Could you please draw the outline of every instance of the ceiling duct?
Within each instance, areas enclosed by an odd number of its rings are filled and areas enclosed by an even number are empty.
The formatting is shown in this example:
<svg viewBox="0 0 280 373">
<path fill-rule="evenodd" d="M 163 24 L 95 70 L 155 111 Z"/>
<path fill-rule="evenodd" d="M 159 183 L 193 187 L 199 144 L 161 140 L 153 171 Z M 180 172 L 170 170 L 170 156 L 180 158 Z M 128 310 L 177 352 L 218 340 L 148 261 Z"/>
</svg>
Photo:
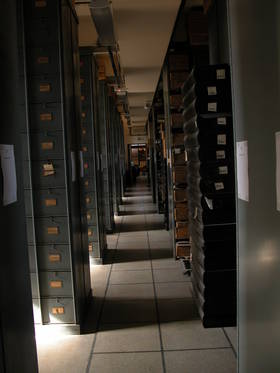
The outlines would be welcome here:
<svg viewBox="0 0 280 373">
<path fill-rule="evenodd" d="M 103 46 L 115 47 L 116 42 L 113 23 L 113 19 L 110 1 L 108 0 L 91 0 L 90 9 L 92 18 L 96 28 L 99 38 L 99 44 Z"/>
</svg>

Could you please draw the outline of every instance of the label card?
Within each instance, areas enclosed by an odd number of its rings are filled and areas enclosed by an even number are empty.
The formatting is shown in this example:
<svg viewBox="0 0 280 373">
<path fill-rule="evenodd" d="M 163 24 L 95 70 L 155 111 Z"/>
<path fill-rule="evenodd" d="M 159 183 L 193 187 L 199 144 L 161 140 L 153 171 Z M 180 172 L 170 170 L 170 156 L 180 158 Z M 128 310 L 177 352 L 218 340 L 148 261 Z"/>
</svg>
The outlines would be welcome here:
<svg viewBox="0 0 280 373">
<path fill-rule="evenodd" d="M 43 175 L 44 177 L 53 176 L 55 174 L 55 170 L 53 164 L 51 163 L 46 163 L 48 164 L 43 164 Z"/>
<path fill-rule="evenodd" d="M 14 152 L 14 146 L 12 145 L 0 144 L 0 152 L 1 164 L 3 179 L 3 207 L 13 203 L 17 201 L 17 185 L 16 168 Z"/>
<path fill-rule="evenodd" d="M 55 315 L 61 315 L 65 313 L 64 307 L 53 307 L 52 310 L 52 314 Z"/>
<path fill-rule="evenodd" d="M 41 146 L 42 150 L 53 150 L 54 148 L 54 143 L 52 142 L 45 142 L 41 143 Z"/>
<path fill-rule="evenodd" d="M 57 205 L 57 200 L 55 199 L 45 199 L 45 206 L 48 207 L 53 207 Z"/>
<path fill-rule="evenodd" d="M 217 90 L 216 86 L 209 86 L 208 88 L 207 86 L 207 91 L 209 96 L 213 96 L 217 95 Z"/>
<path fill-rule="evenodd" d="M 227 143 L 226 134 L 220 134 L 218 135 L 217 136 L 217 144 L 220 145 L 226 145 Z"/>
<path fill-rule="evenodd" d="M 47 1 L 45 0 L 35 0 L 35 7 L 40 8 L 46 7 L 47 5 Z"/>
<path fill-rule="evenodd" d="M 51 90 L 51 85 L 48 83 L 43 83 L 45 84 L 40 84 L 40 92 L 44 93 L 46 92 L 50 92 Z"/>
<path fill-rule="evenodd" d="M 179 148 L 175 148 L 174 150 L 175 154 L 180 154 L 181 153 L 181 149 Z"/>
<path fill-rule="evenodd" d="M 208 111 L 211 112 L 217 112 L 217 102 L 210 102 L 212 103 L 208 103 Z"/>
<path fill-rule="evenodd" d="M 249 179 L 248 158 L 248 141 L 240 141 L 242 142 L 237 142 L 237 174 L 238 194 L 238 198 L 245 201 L 249 202 Z"/>
<path fill-rule="evenodd" d="M 40 121 L 52 121 L 53 118 L 51 113 L 41 113 L 40 116 Z"/>
<path fill-rule="evenodd" d="M 217 69 L 216 72 L 216 76 L 217 80 L 222 80 L 226 79 L 226 73 L 225 69 Z"/>
<path fill-rule="evenodd" d="M 219 169 L 219 174 L 222 175 L 227 175 L 228 173 L 228 167 L 226 166 L 220 166 Z"/>
<path fill-rule="evenodd" d="M 50 281 L 50 287 L 53 288 L 62 288 L 62 283 L 63 285 L 62 281 L 58 280 L 60 281 Z"/>
<path fill-rule="evenodd" d="M 88 251 L 91 252 L 93 251 L 93 245 L 91 242 L 88 247 Z"/>
<path fill-rule="evenodd" d="M 222 159 L 226 159 L 226 154 L 224 150 L 220 150 L 216 151 L 216 158 L 217 160 Z"/>
<path fill-rule="evenodd" d="M 213 185 L 215 185 L 215 190 L 217 191 L 225 189 L 224 188 L 224 183 L 222 182 L 217 182 Z"/>
<path fill-rule="evenodd" d="M 218 117 L 217 120 L 217 124 L 220 125 L 226 125 L 227 123 L 227 118 L 225 117 Z"/>
<path fill-rule="evenodd" d="M 59 233 L 59 228 L 57 227 L 48 227 L 47 230 L 48 235 L 58 235 Z"/>
<path fill-rule="evenodd" d="M 59 262 L 61 261 L 61 257 L 60 254 L 49 254 L 49 261 L 52 262 Z"/>
<path fill-rule="evenodd" d="M 91 236 L 89 237 L 93 236 L 93 231 L 90 229 L 88 229 L 88 236 Z"/>
</svg>

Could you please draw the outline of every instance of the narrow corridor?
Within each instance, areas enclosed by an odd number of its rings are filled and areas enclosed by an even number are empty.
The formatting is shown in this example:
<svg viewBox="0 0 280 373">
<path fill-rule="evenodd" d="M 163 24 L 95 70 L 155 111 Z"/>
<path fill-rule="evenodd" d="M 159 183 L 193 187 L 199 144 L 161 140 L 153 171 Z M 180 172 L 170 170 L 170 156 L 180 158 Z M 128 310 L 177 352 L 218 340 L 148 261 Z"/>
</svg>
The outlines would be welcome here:
<svg viewBox="0 0 280 373">
<path fill-rule="evenodd" d="M 149 190 L 141 179 L 136 187 L 127 189 L 120 216 L 116 217 L 117 233 L 108 236 L 108 253 L 105 265 L 97 265 L 92 268 L 92 286 L 94 299 L 85 328 L 85 334 L 80 336 L 63 336 L 63 344 L 59 337 L 46 343 L 46 338 L 37 338 L 40 373 L 78 372 L 103 373 L 145 373 L 149 372 L 186 373 L 232 373 L 236 371 L 236 329 L 204 329 L 199 318 L 192 298 L 190 278 L 183 274 L 182 262 L 173 260 L 169 232 L 163 229 L 163 216 L 156 213 L 156 209 Z"/>
</svg>

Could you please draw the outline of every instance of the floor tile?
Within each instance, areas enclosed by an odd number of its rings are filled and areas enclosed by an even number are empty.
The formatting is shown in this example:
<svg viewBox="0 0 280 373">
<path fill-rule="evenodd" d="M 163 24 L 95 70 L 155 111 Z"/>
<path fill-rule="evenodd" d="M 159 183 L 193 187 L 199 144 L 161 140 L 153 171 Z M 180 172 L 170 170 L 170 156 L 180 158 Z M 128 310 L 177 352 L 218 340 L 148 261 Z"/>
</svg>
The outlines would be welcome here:
<svg viewBox="0 0 280 373">
<path fill-rule="evenodd" d="M 101 321 L 104 323 L 124 323 L 145 322 L 154 323 L 157 321 L 155 303 L 154 299 L 143 299 L 139 301 L 133 301 L 129 300 L 125 301 L 121 301 L 112 299 L 108 299 L 106 298 L 105 302 Z"/>
<path fill-rule="evenodd" d="M 168 257 L 164 257 L 164 252 L 157 251 L 160 253 L 157 255 L 154 254 L 158 252 L 156 251 L 152 253 L 152 263 L 153 269 L 176 269 L 180 271 L 182 271 L 182 265 L 180 261 L 176 260 L 172 257 L 169 256 L 171 255 L 167 252 L 166 251 L 166 256 Z"/>
<path fill-rule="evenodd" d="M 192 298 L 187 298 L 183 299 L 158 299 L 158 303 L 159 317 L 161 323 L 173 322 L 178 321 L 183 321 L 198 320 L 199 318 L 197 308 Z"/>
<path fill-rule="evenodd" d="M 188 298 L 192 298 L 192 295 L 190 283 L 186 282 L 175 282 L 173 283 L 159 283 L 155 284 L 157 298 L 161 300 L 164 299 L 170 299 L 168 300 L 184 298 L 182 299 Z"/>
<path fill-rule="evenodd" d="M 214 349 L 212 350 L 203 350 L 183 351 L 165 352 L 165 358 L 166 372 L 169 373 L 237 373 L 237 365 L 236 360 L 231 349 Z"/>
<path fill-rule="evenodd" d="M 152 272 L 149 268 L 149 270 L 144 270 L 124 271 L 116 271 L 111 273 L 110 283 L 113 284 L 133 284 L 152 283 L 153 281 L 152 276 Z"/>
<path fill-rule="evenodd" d="M 186 275 L 184 275 L 182 270 L 174 269 L 153 269 L 154 279 L 156 283 L 163 282 L 190 282 L 190 277 Z"/>
<path fill-rule="evenodd" d="M 100 330 L 97 335 L 96 343 L 95 345 L 94 352 L 119 352 L 142 351 L 160 351 L 160 342 L 158 326 L 157 324 L 146 325 L 144 324 L 105 324 L 101 326 Z"/>
<path fill-rule="evenodd" d="M 113 271 L 132 270 L 146 270 L 151 269 L 151 264 L 149 259 L 143 261 L 139 260 L 134 261 L 119 263 L 114 263 L 113 266 Z"/>
<path fill-rule="evenodd" d="M 191 320 L 189 321 L 184 321 L 165 323 L 161 323 L 161 330 L 163 341 L 163 345 L 164 349 L 171 350 L 189 349 L 216 348 L 229 347 L 229 344 L 221 328 L 216 328 L 218 329 L 213 328 L 205 329 L 202 325 L 201 320 Z"/>
<path fill-rule="evenodd" d="M 40 373 L 60 373 L 65 372 L 70 373 L 85 372 L 85 371 L 93 342 L 94 335 L 83 335 L 73 336 L 55 337 L 52 335 L 47 338 L 45 337 L 41 342 L 37 340 L 37 344 L 38 360 Z"/>
<path fill-rule="evenodd" d="M 126 285 L 110 285 L 107 292 L 107 299 L 120 300 L 141 300 L 154 299 L 154 291 L 153 284 L 128 284 Z"/>
<path fill-rule="evenodd" d="M 162 367 L 161 352 L 146 352 L 144 353 L 132 353 L 110 354 L 95 354 L 93 357 L 91 366 L 90 373 L 151 373 L 163 373 Z"/>
</svg>

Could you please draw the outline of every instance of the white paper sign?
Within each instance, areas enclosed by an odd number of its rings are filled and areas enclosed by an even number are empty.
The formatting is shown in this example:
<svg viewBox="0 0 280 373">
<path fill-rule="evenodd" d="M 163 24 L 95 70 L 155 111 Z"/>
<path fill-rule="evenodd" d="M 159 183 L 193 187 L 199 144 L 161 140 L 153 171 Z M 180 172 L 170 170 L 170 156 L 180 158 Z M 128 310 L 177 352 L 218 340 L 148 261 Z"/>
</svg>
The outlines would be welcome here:
<svg viewBox="0 0 280 373">
<path fill-rule="evenodd" d="M 280 132 L 278 132 L 275 134 L 276 144 L 276 188 L 277 206 L 277 210 L 280 211 Z"/>
<path fill-rule="evenodd" d="M 17 201 L 17 186 L 16 169 L 14 151 L 14 146 L 12 145 L 0 144 L 0 149 L 1 165 L 3 177 L 3 205 L 6 206 L 13 203 Z"/>
<path fill-rule="evenodd" d="M 81 151 L 79 152 L 80 164 L 80 177 L 83 178 L 84 178 L 84 164 L 83 155 L 83 151 Z"/>
<path fill-rule="evenodd" d="M 215 102 L 210 102 L 212 103 L 208 103 L 208 111 L 211 112 L 217 112 L 217 103 Z"/>
<path fill-rule="evenodd" d="M 216 86 L 211 86 L 207 87 L 207 92 L 209 96 L 213 96 L 217 95 L 217 90 Z"/>
<path fill-rule="evenodd" d="M 248 161 L 248 141 L 244 141 L 240 142 L 237 142 L 237 174 L 238 194 L 238 198 L 245 201 L 249 202 L 249 182 Z"/>
<path fill-rule="evenodd" d="M 220 125 L 226 125 L 227 123 L 227 118 L 225 117 L 218 117 L 217 120 L 217 124 Z"/>
<path fill-rule="evenodd" d="M 73 150 L 71 153 L 71 161 L 72 177 L 72 182 L 75 182 L 77 177 L 76 174 L 76 166 L 75 153 Z"/>
<path fill-rule="evenodd" d="M 217 69 L 216 72 L 216 76 L 217 80 L 224 80 L 226 77 L 226 73 L 225 69 Z"/>
</svg>

